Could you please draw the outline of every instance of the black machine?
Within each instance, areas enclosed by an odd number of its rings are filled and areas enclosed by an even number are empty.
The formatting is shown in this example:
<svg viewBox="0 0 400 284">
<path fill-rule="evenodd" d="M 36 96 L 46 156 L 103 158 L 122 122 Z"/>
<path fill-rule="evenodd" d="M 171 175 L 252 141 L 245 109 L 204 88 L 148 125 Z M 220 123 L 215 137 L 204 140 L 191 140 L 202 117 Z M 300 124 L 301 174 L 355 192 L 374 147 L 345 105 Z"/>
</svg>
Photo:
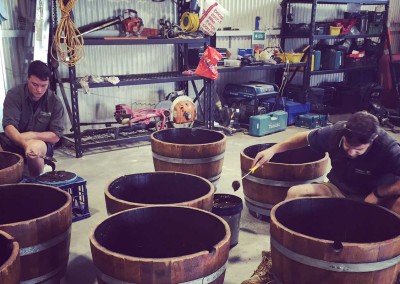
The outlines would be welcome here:
<svg viewBox="0 0 400 284">
<path fill-rule="evenodd" d="M 227 84 L 224 89 L 223 95 L 223 99 L 225 103 L 229 108 L 234 109 L 237 114 L 238 112 L 238 121 L 243 124 L 249 124 L 250 115 L 251 116 L 267 113 L 267 109 L 264 104 L 265 100 L 272 98 L 276 98 L 279 94 L 279 87 L 273 83 L 253 82 L 238 84 Z"/>
</svg>

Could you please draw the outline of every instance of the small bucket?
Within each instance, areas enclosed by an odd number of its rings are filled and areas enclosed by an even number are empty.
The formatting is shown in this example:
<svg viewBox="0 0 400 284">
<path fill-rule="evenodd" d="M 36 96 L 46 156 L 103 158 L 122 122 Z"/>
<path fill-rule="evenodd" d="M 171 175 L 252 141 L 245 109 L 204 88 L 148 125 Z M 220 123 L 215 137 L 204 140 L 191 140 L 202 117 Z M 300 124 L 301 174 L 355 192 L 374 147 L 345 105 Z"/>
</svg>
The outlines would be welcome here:
<svg viewBox="0 0 400 284">
<path fill-rule="evenodd" d="M 238 244 L 240 225 L 241 212 L 243 208 L 243 204 L 242 199 L 234 195 L 228 194 L 214 194 L 214 201 L 213 205 L 212 212 L 217 215 L 224 219 L 228 224 L 231 231 L 231 235 L 230 246 L 232 248 Z"/>
<path fill-rule="evenodd" d="M 330 26 L 330 35 L 337 36 L 335 35 L 340 35 L 340 34 L 342 27 L 338 27 Z"/>
</svg>

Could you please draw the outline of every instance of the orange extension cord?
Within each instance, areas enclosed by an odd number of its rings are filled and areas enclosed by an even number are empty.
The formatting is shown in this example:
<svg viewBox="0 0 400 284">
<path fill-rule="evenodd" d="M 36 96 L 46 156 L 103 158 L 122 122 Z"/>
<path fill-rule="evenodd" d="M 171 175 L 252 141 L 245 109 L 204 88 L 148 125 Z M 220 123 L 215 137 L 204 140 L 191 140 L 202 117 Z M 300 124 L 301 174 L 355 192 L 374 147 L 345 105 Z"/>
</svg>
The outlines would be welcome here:
<svg viewBox="0 0 400 284">
<path fill-rule="evenodd" d="M 80 32 L 70 17 L 70 13 L 77 0 L 71 0 L 64 6 L 63 0 L 59 0 L 60 8 L 62 16 L 59 24 L 57 27 L 52 45 L 51 52 L 52 57 L 57 60 L 69 66 L 74 66 L 83 56 L 83 48 L 84 40 Z M 56 57 L 54 53 L 56 51 L 57 55 Z"/>
</svg>

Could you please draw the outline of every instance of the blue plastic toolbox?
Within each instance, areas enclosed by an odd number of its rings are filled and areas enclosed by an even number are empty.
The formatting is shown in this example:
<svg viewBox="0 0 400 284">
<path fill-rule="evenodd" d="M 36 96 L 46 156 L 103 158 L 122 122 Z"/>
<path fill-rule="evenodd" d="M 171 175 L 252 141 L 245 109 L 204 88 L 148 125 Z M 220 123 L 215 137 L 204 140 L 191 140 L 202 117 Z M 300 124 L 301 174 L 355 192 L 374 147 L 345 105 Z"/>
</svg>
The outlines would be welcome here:
<svg viewBox="0 0 400 284">
<path fill-rule="evenodd" d="M 253 136 L 258 136 L 258 137 L 277 132 L 285 130 L 287 126 L 287 118 L 288 114 L 284 111 L 281 110 L 273 112 L 261 115 L 251 116 L 249 120 L 249 134 Z"/>
<path fill-rule="evenodd" d="M 311 106 L 310 102 L 302 103 L 295 102 L 284 98 L 280 98 L 279 100 L 273 99 L 268 99 L 264 105 L 269 112 L 275 111 L 277 110 L 285 110 L 288 114 L 287 125 L 292 125 L 294 124 L 296 120 L 298 115 L 303 114 L 309 113 L 310 111 L 310 106 Z M 285 105 L 284 109 L 283 108 L 283 104 Z"/>
<path fill-rule="evenodd" d="M 295 123 L 296 126 L 310 129 L 319 128 L 327 125 L 327 115 L 309 113 L 307 114 L 299 115 Z"/>
</svg>

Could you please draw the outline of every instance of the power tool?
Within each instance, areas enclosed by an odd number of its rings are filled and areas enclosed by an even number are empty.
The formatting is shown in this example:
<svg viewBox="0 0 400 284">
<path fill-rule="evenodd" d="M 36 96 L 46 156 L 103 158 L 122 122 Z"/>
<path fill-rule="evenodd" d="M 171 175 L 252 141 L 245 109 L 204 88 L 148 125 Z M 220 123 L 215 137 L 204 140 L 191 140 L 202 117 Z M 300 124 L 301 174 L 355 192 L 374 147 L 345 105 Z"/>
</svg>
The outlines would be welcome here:
<svg viewBox="0 0 400 284">
<path fill-rule="evenodd" d="M 100 21 L 83 26 L 78 28 L 81 35 L 84 35 L 96 31 L 100 30 L 113 25 L 122 24 L 122 29 L 126 36 L 128 37 L 132 35 L 135 36 L 139 36 L 143 30 L 143 21 L 138 15 L 137 11 L 132 9 L 124 9 L 122 15 L 108 20 Z"/>
<path fill-rule="evenodd" d="M 186 96 L 184 91 L 176 91 L 168 94 L 165 100 L 161 101 L 156 105 L 156 109 L 160 108 L 169 110 L 170 113 L 169 118 L 169 123 L 171 127 L 178 128 L 192 127 L 194 123 L 196 116 L 196 107 L 193 101 L 190 97 Z"/>
<path fill-rule="evenodd" d="M 137 11 L 132 9 L 126 9 L 123 11 L 123 15 L 122 26 L 124 31 L 127 37 L 131 36 L 132 35 L 136 36 L 140 36 L 141 33 L 143 29 L 143 22 L 141 18 L 138 15 Z"/>
<path fill-rule="evenodd" d="M 161 130 L 167 128 L 167 119 L 169 116 L 169 110 L 158 108 L 160 109 L 145 108 L 136 110 L 132 110 L 128 105 L 124 104 L 119 104 L 115 106 L 115 111 L 114 116 L 118 123 L 124 124 L 128 124 L 131 126 L 136 123 L 144 123 L 145 125 L 149 125 L 151 121 L 154 121 L 157 130 Z"/>
</svg>

